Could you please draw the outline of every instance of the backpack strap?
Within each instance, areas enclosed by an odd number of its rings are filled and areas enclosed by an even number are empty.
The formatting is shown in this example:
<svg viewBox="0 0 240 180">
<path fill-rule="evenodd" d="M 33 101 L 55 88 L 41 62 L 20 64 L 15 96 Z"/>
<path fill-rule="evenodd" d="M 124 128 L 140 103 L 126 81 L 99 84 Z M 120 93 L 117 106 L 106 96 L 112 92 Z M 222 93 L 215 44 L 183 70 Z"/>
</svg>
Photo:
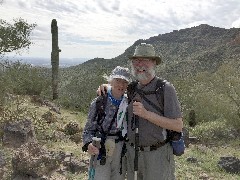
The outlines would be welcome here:
<svg viewBox="0 0 240 180">
<path fill-rule="evenodd" d="M 107 95 L 106 92 L 104 96 L 102 93 L 100 97 L 99 95 L 96 100 L 96 109 L 94 117 L 94 121 L 97 121 L 97 124 L 100 125 L 101 125 L 102 122 L 106 115 L 105 113 L 105 109 L 107 102 Z M 82 150 L 85 152 L 87 152 L 88 148 L 88 145 L 92 142 L 90 142 L 86 143 L 86 144 L 82 146 Z M 95 135 L 99 134 L 97 129 L 95 132 Z"/>
<path fill-rule="evenodd" d="M 127 90 L 128 99 L 128 103 L 130 103 L 136 95 L 138 93 L 141 97 L 143 99 L 155 109 L 163 114 L 164 114 L 164 88 L 166 81 L 159 78 L 157 78 L 157 81 L 155 90 L 151 91 L 144 91 L 140 89 L 137 88 L 138 81 L 134 81 L 129 84 Z M 145 95 L 149 95 L 151 94 L 156 94 L 157 99 L 159 103 L 157 105 L 149 100 L 149 99 L 145 97 Z M 131 124 L 131 128 L 133 131 L 134 127 L 133 125 L 134 123 L 133 119 L 132 117 Z"/>
<path fill-rule="evenodd" d="M 145 98 L 147 97 L 143 95 L 145 94 L 142 94 L 138 92 L 138 93 L 141 97 L 143 99 L 150 105 L 155 109 L 160 112 L 162 113 L 163 111 L 160 107 L 155 104 L 147 98 Z"/>
<path fill-rule="evenodd" d="M 128 104 L 129 104 L 136 95 L 136 89 L 138 82 L 139 81 L 133 81 L 128 85 L 127 90 Z"/>
<path fill-rule="evenodd" d="M 108 97 L 106 92 L 105 94 L 101 94 L 103 95 L 97 97 L 96 102 L 96 109 L 95 118 L 93 119 L 97 120 L 97 124 L 100 125 L 101 125 L 106 115 L 105 110 L 107 102 Z"/>
<path fill-rule="evenodd" d="M 157 78 L 157 81 L 156 86 L 154 91 L 144 91 L 142 90 L 137 88 L 137 87 L 136 85 L 135 90 L 141 97 L 143 99 L 150 105 L 155 109 L 163 114 L 164 114 L 164 87 L 167 81 L 165 80 L 163 80 L 159 78 Z M 158 101 L 158 105 L 157 105 L 151 101 L 147 98 L 146 99 L 146 95 L 150 95 L 151 94 L 155 94 L 157 98 Z"/>
<path fill-rule="evenodd" d="M 155 91 L 158 102 L 160 106 L 161 110 L 160 112 L 164 115 L 164 89 L 167 82 L 166 80 L 163 80 L 159 78 L 157 80 L 156 87 Z"/>
</svg>

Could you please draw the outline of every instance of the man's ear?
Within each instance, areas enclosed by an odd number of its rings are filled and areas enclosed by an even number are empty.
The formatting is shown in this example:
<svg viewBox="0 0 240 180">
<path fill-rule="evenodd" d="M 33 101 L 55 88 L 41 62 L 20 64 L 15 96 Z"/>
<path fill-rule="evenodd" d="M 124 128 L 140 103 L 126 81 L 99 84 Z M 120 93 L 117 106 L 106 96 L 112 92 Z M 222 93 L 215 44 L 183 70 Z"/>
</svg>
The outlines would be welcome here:
<svg viewBox="0 0 240 180">
<path fill-rule="evenodd" d="M 153 60 L 155 67 L 157 65 L 157 61 L 155 60 Z"/>
</svg>

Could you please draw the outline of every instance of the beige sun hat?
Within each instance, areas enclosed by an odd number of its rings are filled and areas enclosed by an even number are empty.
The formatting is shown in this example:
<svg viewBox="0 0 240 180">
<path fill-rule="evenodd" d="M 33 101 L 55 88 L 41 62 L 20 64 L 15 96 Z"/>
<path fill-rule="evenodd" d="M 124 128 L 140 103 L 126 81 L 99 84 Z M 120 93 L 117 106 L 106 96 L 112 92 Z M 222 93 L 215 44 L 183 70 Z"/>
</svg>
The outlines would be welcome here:
<svg viewBox="0 0 240 180">
<path fill-rule="evenodd" d="M 151 44 L 142 43 L 138 45 L 135 50 L 134 55 L 129 57 L 129 59 L 133 59 L 140 58 L 148 58 L 154 60 L 156 60 L 156 63 L 157 65 L 161 63 L 162 60 L 161 57 L 156 55 L 156 52 L 154 48 Z"/>
</svg>

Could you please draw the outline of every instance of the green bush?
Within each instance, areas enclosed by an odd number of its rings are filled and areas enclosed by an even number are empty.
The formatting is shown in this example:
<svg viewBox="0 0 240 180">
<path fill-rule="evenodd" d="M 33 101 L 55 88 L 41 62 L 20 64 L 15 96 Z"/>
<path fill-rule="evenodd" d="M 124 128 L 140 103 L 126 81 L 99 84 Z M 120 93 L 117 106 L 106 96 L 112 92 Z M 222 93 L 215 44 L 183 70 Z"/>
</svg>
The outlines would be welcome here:
<svg viewBox="0 0 240 180">
<path fill-rule="evenodd" d="M 13 62 L 8 61 L 1 63 L 5 70 L 1 71 L 2 75 L 0 79 L 1 89 L 0 89 L 2 94 L 6 93 L 4 92 L 12 93 L 20 95 L 39 95 L 44 91 L 50 87 L 51 79 L 47 72 L 47 70 L 42 68 L 37 67 L 33 67 L 29 64 L 25 64 L 20 62 L 21 61 Z"/>
</svg>

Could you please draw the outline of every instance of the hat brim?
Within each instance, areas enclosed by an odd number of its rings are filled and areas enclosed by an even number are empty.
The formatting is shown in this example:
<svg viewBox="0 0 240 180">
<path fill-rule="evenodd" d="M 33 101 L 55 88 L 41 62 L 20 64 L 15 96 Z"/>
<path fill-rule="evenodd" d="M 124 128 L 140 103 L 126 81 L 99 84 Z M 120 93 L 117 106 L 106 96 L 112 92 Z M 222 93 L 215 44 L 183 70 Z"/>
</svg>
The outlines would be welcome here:
<svg viewBox="0 0 240 180">
<path fill-rule="evenodd" d="M 124 76 L 116 75 L 111 75 L 112 80 L 113 79 L 117 78 L 125 80 L 128 82 L 130 82 L 130 79 Z"/>
<path fill-rule="evenodd" d="M 159 65 L 162 61 L 161 57 L 157 56 L 152 57 L 154 56 L 129 56 L 130 61 L 131 60 L 139 58 L 145 58 L 149 59 L 156 60 L 156 65 Z"/>
</svg>

